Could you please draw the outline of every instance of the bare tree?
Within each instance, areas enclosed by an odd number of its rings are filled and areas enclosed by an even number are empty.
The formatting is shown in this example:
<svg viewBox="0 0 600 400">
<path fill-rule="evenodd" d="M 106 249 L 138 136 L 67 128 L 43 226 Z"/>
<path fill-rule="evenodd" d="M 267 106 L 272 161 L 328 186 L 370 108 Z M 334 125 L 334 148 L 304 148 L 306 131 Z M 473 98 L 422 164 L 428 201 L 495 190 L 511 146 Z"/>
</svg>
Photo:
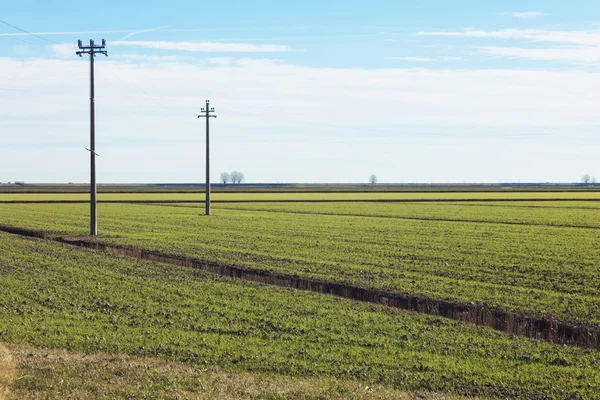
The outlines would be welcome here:
<svg viewBox="0 0 600 400">
<path fill-rule="evenodd" d="M 232 171 L 230 174 L 230 179 L 232 183 L 236 184 L 240 184 L 244 179 L 244 175 L 242 172 L 236 171 Z"/>
<path fill-rule="evenodd" d="M 596 178 L 594 175 L 591 179 L 591 183 L 595 185 L 597 182 Z"/>
<path fill-rule="evenodd" d="M 224 172 L 220 174 L 220 179 L 223 184 L 227 184 L 230 181 L 231 177 L 229 173 L 225 172 Z"/>
<path fill-rule="evenodd" d="M 373 174 L 371 175 L 370 175 L 369 179 L 369 183 L 373 185 L 377 183 L 377 176 Z"/>
<path fill-rule="evenodd" d="M 582 183 L 587 184 L 585 185 L 589 184 L 590 180 L 591 179 L 589 174 L 584 174 L 586 175 L 583 175 L 581 179 Z"/>
</svg>

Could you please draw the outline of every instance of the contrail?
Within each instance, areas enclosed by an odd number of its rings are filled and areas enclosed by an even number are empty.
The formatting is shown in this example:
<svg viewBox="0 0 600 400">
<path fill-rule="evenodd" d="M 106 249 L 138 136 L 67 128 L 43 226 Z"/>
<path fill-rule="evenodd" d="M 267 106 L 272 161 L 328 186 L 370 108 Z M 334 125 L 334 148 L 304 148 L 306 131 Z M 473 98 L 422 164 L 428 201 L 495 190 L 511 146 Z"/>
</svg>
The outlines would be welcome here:
<svg viewBox="0 0 600 400">
<path fill-rule="evenodd" d="M 73 35 L 90 34 L 113 33 L 130 33 L 133 31 L 130 29 L 128 30 L 116 30 L 94 31 L 85 31 L 75 32 L 71 31 L 63 32 L 45 32 L 23 33 L 0 33 L 0 36 L 19 36 L 52 35 Z"/>
<path fill-rule="evenodd" d="M 122 41 L 130 37 L 138 34 L 156 31 L 161 29 L 168 28 L 168 26 L 159 26 L 159 27 L 143 30 L 135 31 L 128 34 L 122 38 L 121 38 L 117 40 Z"/>
</svg>

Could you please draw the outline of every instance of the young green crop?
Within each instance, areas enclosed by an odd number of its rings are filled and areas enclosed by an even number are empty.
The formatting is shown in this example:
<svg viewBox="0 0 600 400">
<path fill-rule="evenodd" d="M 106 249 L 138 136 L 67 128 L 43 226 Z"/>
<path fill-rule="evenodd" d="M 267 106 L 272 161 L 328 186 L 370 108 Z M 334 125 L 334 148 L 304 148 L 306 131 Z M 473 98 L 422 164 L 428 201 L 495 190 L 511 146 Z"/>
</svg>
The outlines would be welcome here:
<svg viewBox="0 0 600 400">
<path fill-rule="evenodd" d="M 510 200 L 537 199 L 546 200 L 550 199 L 587 200 L 595 200 L 600 201 L 600 191 L 562 192 L 495 192 L 415 192 L 361 192 L 357 191 L 348 193 L 221 193 L 217 192 L 212 195 L 213 201 L 307 201 L 324 200 L 328 201 L 403 200 L 417 201 L 422 200 L 479 200 L 501 199 Z M 113 201 L 202 201 L 206 198 L 200 189 L 195 193 L 98 193 L 98 200 Z M 13 201 L 52 201 L 77 200 L 82 201 L 89 200 L 89 194 L 83 193 L 0 193 L 0 202 Z"/>
<path fill-rule="evenodd" d="M 0 341 L 89 352 L 120 353 L 156 357 L 202 365 L 215 365 L 232 370 L 275 373 L 292 376 L 328 376 L 384 384 L 407 390 L 429 390 L 462 394 L 519 398 L 595 398 L 600 390 L 599 351 L 567 347 L 520 338 L 461 323 L 305 292 L 211 277 L 195 270 L 132 260 L 78 248 L 0 233 Z"/>
<path fill-rule="evenodd" d="M 207 218 L 199 215 L 199 210 L 187 207 L 101 204 L 99 208 L 99 230 L 103 241 L 123 245 L 132 245 L 169 254 L 234 264 L 251 268 L 375 288 L 465 302 L 476 302 L 499 308 L 520 311 L 567 321 L 600 325 L 599 273 L 600 253 L 597 247 L 600 236 L 597 229 L 550 226 L 543 226 L 543 214 L 519 217 L 537 220 L 540 225 L 469 222 L 426 220 L 361 216 L 282 213 L 215 209 L 214 217 Z M 15 205 L 0 205 L 0 223 L 78 235 L 87 234 L 89 221 L 87 205 Z M 469 214 L 475 207 L 457 206 L 457 213 Z M 433 206 L 422 205 L 426 212 L 437 212 Z M 364 202 L 364 210 L 380 206 Z M 323 204 L 311 204 L 317 213 Z M 413 207 L 408 212 L 425 212 Z M 340 210 L 348 205 L 339 204 Z"/>
<path fill-rule="evenodd" d="M 533 206 L 528 202 L 511 201 L 504 203 L 446 203 L 442 202 L 430 203 L 346 203 L 342 202 L 317 204 L 309 203 L 245 203 L 241 204 L 231 203 L 215 204 L 214 208 L 238 210 L 331 215 L 381 217 L 441 221 L 486 222 L 493 223 L 532 225 L 542 225 L 566 227 L 600 228 L 600 202 L 550 202 L 549 206 L 542 202 L 538 202 Z M 199 207 L 199 204 L 182 204 L 183 207 Z"/>
</svg>

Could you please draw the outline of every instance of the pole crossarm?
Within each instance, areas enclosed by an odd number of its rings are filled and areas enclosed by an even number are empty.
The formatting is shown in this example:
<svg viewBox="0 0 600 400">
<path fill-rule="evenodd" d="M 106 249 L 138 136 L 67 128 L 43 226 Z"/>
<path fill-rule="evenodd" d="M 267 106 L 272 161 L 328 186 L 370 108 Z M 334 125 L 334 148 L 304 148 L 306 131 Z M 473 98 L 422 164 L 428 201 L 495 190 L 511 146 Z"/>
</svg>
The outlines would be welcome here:
<svg viewBox="0 0 600 400">
<path fill-rule="evenodd" d="M 78 41 L 78 48 L 81 50 L 75 53 L 81 57 L 85 54 L 103 54 L 108 57 L 108 53 L 105 49 L 106 45 L 106 41 L 102 38 L 102 45 L 96 45 L 92 39 L 89 46 L 83 46 L 81 40 Z"/>
</svg>

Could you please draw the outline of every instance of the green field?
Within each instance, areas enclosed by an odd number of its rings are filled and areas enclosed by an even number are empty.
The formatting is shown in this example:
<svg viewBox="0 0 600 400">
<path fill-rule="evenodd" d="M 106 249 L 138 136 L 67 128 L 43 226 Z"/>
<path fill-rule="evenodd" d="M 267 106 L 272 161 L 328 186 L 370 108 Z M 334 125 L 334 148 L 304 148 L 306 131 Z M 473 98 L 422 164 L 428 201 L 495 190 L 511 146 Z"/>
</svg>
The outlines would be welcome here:
<svg viewBox="0 0 600 400">
<path fill-rule="evenodd" d="M 530 398 L 593 398 L 600 389 L 600 352 L 556 345 L 511 336 L 486 329 L 447 320 L 300 291 L 270 287 L 210 276 L 191 269 L 137 261 L 58 244 L 0 233 L 0 341 L 90 353 L 120 353 L 145 357 L 154 357 L 201 366 L 216 366 L 229 370 L 303 377 L 325 377 L 383 385 L 402 390 L 424 390 L 472 395 Z"/>
<path fill-rule="evenodd" d="M 442 221 L 455 221 L 510 224 L 573 227 L 600 227 L 600 202 L 577 201 L 549 202 L 524 202 L 458 203 L 446 203 L 442 202 L 420 203 L 325 203 L 321 204 L 307 203 L 251 203 L 235 204 L 229 203 L 216 205 L 218 209 L 288 213 L 317 214 L 365 217 L 383 217 L 403 219 Z M 202 207 L 198 204 L 185 204 L 186 207 Z"/>
<path fill-rule="evenodd" d="M 391 204 L 365 203 L 297 204 L 264 203 L 243 205 L 244 210 L 228 209 L 230 204 L 215 205 L 214 216 L 210 218 L 201 217 L 197 208 L 191 207 L 126 204 L 100 204 L 99 209 L 99 231 L 104 242 L 136 246 L 168 254 L 233 264 L 245 267 L 352 284 L 358 286 L 453 300 L 464 303 L 475 302 L 499 308 L 554 318 L 564 321 L 600 326 L 600 300 L 598 296 L 600 253 L 598 249 L 600 209 L 488 207 L 457 204 Z M 0 206 L 0 220 L 4 224 L 73 235 L 85 235 L 88 230 L 88 206 L 84 204 L 8 204 Z"/>
<path fill-rule="evenodd" d="M 307 201 L 324 200 L 328 201 L 393 200 L 406 200 L 410 201 L 427 200 L 479 200 L 502 199 L 507 200 L 530 199 L 596 200 L 600 202 L 600 191 L 560 192 L 516 192 L 508 191 L 506 192 L 402 192 L 377 192 L 325 193 L 213 193 L 211 198 L 215 201 Z M 205 195 L 199 189 L 198 193 L 98 193 L 98 201 L 204 201 Z M 89 201 L 90 195 L 85 193 L 0 193 L 0 202 L 13 201 Z"/>
<path fill-rule="evenodd" d="M 214 277 L 189 269 L 126 259 L 49 242 L 0 233 L 0 341 L 85 352 L 126 354 L 222 368 L 232 371 L 380 384 L 388 390 L 450 392 L 455 394 L 529 398 L 600 398 L 599 350 L 585 350 L 514 337 L 485 328 L 319 295 Z M 484 306 L 600 328 L 600 249 L 600 204 L 593 193 L 502 193 L 435 193 L 235 194 L 221 194 L 221 200 L 238 200 L 213 204 L 213 217 L 203 216 L 203 203 L 131 204 L 100 203 L 99 208 L 99 241 L 122 246 L 132 246 L 176 256 L 387 291 Z M 0 225 L 26 228 L 66 236 L 86 236 L 89 228 L 89 204 L 4 204 L 0 204 Z M 114 194 L 112 199 L 187 200 L 184 194 Z M 411 199 L 407 202 L 348 202 L 344 200 Z M 338 397 L 335 390 L 314 398 Z M 62 199 L 64 195 L 47 195 L 46 199 Z M 437 202 L 417 202 L 424 196 Z M 301 200 L 330 200 L 322 204 Z"/>
</svg>

